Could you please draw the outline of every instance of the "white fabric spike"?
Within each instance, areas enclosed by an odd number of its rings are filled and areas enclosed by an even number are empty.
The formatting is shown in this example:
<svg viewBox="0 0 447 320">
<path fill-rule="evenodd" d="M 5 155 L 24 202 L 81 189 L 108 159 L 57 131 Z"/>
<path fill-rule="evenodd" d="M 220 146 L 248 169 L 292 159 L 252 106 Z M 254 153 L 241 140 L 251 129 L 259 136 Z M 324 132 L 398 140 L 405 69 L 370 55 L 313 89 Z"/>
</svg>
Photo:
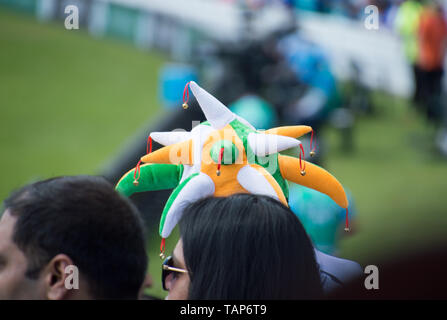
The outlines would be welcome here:
<svg viewBox="0 0 447 320">
<path fill-rule="evenodd" d="M 166 218 L 161 235 L 163 238 L 167 238 L 177 224 L 181 217 L 183 212 L 183 209 L 190 203 L 205 197 L 213 195 L 215 191 L 215 187 L 214 183 L 210 177 L 204 173 L 200 172 L 197 176 L 193 177 L 180 191 L 175 199 L 172 204 L 166 216 Z"/>
<path fill-rule="evenodd" d="M 279 200 L 279 198 L 272 186 L 264 176 L 257 170 L 248 165 L 247 165 L 240 169 L 237 175 L 237 179 L 239 183 L 242 187 L 248 191 L 253 194 L 264 195 L 269 196 L 275 199 Z"/>
<path fill-rule="evenodd" d="M 201 168 L 201 163 L 203 146 L 209 135 L 214 130 L 211 126 L 199 124 L 192 129 L 190 133 L 191 133 L 191 137 L 194 141 L 193 146 L 194 150 L 193 156 L 195 160 L 192 166 L 188 165 L 184 165 L 184 169 L 182 177 L 179 183 L 181 183 L 192 174 L 200 172 Z"/>
<path fill-rule="evenodd" d="M 174 131 L 170 132 L 153 132 L 149 135 L 153 140 L 165 146 L 185 141 L 191 138 L 191 134 L 190 132 L 180 131 Z"/>
<path fill-rule="evenodd" d="M 270 154 L 275 153 L 295 147 L 299 147 L 301 143 L 299 140 L 289 137 L 271 134 L 257 133 L 251 133 L 248 135 L 247 140 L 250 147 L 257 156 L 265 156 Z"/>
<path fill-rule="evenodd" d="M 236 115 L 233 113 L 223 104 L 217 99 L 209 93 L 203 89 L 196 83 L 192 80 L 189 85 L 202 110 L 204 113 L 206 118 L 210 123 L 213 128 L 218 130 L 224 127 L 236 118 Z"/>
</svg>

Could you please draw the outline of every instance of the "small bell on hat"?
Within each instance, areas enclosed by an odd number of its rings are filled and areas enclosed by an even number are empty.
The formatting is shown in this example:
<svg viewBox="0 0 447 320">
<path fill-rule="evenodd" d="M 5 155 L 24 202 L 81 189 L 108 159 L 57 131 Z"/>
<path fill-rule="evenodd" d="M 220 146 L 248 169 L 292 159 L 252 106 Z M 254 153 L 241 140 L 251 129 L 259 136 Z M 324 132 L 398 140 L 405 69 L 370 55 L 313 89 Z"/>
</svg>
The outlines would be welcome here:
<svg viewBox="0 0 447 320">
<path fill-rule="evenodd" d="M 162 260 L 164 260 L 166 258 L 165 253 L 165 238 L 162 238 L 160 246 L 160 255 L 159 255 Z"/>
<path fill-rule="evenodd" d="M 303 154 L 303 158 L 305 153 L 302 145 L 301 143 L 300 145 L 300 151 L 299 158 L 300 172 L 301 176 L 305 176 L 306 173 L 305 168 L 305 163 L 303 159 L 302 161 L 302 156 Z M 304 163 L 303 167 L 302 164 L 302 163 Z"/>
<path fill-rule="evenodd" d="M 140 169 L 141 161 L 140 159 L 136 166 L 134 173 L 134 179 L 133 184 L 134 186 L 138 186 L 139 185 L 139 181 L 138 181 L 140 177 Z M 138 171 L 138 177 L 136 176 L 137 174 Z"/>
<path fill-rule="evenodd" d="M 316 154 L 315 149 L 315 147 L 312 148 L 312 145 L 314 132 L 312 129 L 311 133 L 310 144 L 310 156 L 312 157 Z"/>
</svg>

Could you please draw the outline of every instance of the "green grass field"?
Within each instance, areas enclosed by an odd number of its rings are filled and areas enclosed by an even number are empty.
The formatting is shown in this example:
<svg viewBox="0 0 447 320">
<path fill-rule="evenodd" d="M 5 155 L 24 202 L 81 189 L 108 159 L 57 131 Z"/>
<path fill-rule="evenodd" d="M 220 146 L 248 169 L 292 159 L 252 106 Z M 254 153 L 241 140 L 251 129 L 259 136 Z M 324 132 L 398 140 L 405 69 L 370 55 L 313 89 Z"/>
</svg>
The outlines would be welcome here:
<svg viewBox="0 0 447 320">
<path fill-rule="evenodd" d="M 341 154 L 335 147 L 329 152 L 327 168 L 339 178 L 352 191 L 358 211 L 358 232 L 341 242 L 341 256 L 354 259 L 364 264 L 377 264 L 383 260 L 391 258 L 397 254 L 410 252 L 446 238 L 447 222 L 447 200 L 445 196 L 447 188 L 447 162 L 434 152 L 432 131 L 418 115 L 410 107 L 407 101 L 375 92 L 373 98 L 377 114 L 370 118 L 359 119 L 356 128 L 355 142 L 356 152 L 351 155 Z M 337 137 L 334 132 L 328 132 L 327 137 L 333 147 Z"/>
<path fill-rule="evenodd" d="M 98 41 L 81 30 L 68 31 L 64 29 L 63 21 L 49 24 L 40 24 L 31 17 L 0 11 L 0 109 L 1 165 L 2 181 L 0 189 L 0 198 L 4 198 L 11 190 L 31 180 L 66 174 L 94 174 L 109 157 L 113 157 L 124 142 L 159 110 L 157 95 L 157 79 L 158 71 L 164 61 L 161 55 L 145 53 L 127 45 L 109 40 Z"/>
<path fill-rule="evenodd" d="M 34 180 L 60 175 L 95 174 L 108 159 L 113 156 L 133 133 L 160 111 L 157 96 L 157 77 L 164 60 L 160 54 L 143 52 L 131 46 L 108 39 L 94 39 L 83 31 L 68 31 L 63 28 L 63 22 L 40 24 L 32 17 L 0 10 L 0 169 L 1 173 L 0 198 L 4 199 L 13 189 Z M 380 92 L 373 95 L 376 115 L 357 119 L 355 135 L 355 153 L 343 154 L 339 149 L 340 135 L 333 129 L 328 129 L 323 133 L 330 146 L 325 167 L 352 191 L 357 207 L 357 232 L 343 239 L 340 246 L 340 256 L 358 261 L 362 264 L 376 264 L 399 253 L 423 247 L 445 237 L 447 226 L 447 162 L 433 154 L 430 129 L 425 127 L 424 121 L 411 110 L 406 100 L 391 97 Z M 159 237 L 150 238 L 150 271 L 154 279 L 154 287 L 149 293 L 162 297 L 163 293 L 160 287 L 160 261 L 158 257 Z M 167 247 L 168 253 L 175 244 L 175 236 L 168 240 Z"/>
</svg>

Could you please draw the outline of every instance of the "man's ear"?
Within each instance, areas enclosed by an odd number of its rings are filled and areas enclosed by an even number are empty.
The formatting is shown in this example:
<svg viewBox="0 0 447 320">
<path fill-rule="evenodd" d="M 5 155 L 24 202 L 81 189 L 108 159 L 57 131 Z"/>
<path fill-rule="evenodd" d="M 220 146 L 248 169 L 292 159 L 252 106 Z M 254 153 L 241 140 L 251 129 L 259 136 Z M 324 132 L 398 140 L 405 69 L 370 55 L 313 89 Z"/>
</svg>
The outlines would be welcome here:
<svg viewBox="0 0 447 320">
<path fill-rule="evenodd" d="M 58 254 L 49 262 L 45 268 L 45 273 L 44 277 L 45 285 L 46 295 L 49 300 L 60 300 L 67 299 L 70 294 L 70 287 L 67 288 L 66 283 L 67 277 L 71 274 L 66 272 L 66 268 L 71 265 L 73 265 L 73 261 L 67 255 L 63 254 Z"/>
</svg>

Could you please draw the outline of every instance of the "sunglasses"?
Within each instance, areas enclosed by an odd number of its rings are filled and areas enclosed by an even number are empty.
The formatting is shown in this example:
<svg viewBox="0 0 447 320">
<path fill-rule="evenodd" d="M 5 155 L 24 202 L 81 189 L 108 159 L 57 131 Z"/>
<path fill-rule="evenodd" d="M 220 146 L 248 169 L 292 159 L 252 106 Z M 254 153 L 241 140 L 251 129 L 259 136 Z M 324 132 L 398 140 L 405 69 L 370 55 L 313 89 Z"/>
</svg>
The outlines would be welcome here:
<svg viewBox="0 0 447 320">
<path fill-rule="evenodd" d="M 188 271 L 184 269 L 173 267 L 172 268 L 173 263 L 173 259 L 171 255 L 164 260 L 164 261 L 162 265 L 162 285 L 164 290 L 169 291 L 166 287 L 166 279 L 170 274 L 174 273 L 174 275 L 177 273 L 188 273 Z"/>
</svg>

